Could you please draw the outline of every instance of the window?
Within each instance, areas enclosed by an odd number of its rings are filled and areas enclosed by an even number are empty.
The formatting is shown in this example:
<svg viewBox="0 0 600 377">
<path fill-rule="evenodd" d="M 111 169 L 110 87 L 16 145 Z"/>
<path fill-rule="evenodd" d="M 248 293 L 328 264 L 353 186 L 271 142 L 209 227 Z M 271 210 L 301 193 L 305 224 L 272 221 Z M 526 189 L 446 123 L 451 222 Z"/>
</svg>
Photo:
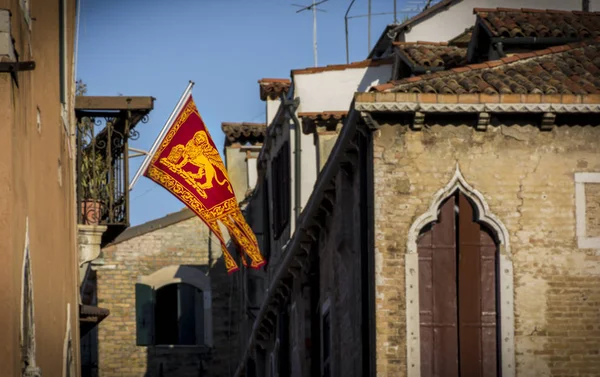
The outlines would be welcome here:
<svg viewBox="0 0 600 377">
<path fill-rule="evenodd" d="M 418 241 L 421 371 L 421 377 L 436 376 L 442 374 L 454 376 L 473 376 L 480 375 L 479 371 L 486 371 L 486 376 L 501 376 L 498 354 L 498 298 L 497 273 L 498 267 L 497 246 L 490 232 L 481 224 L 473 220 L 475 210 L 465 195 L 459 192 L 449 198 L 441 205 L 439 220 L 428 226 L 422 231 Z"/>
<path fill-rule="evenodd" d="M 199 345 L 203 344 L 204 337 L 203 330 L 204 326 L 203 293 L 197 288 L 185 283 L 167 285 L 161 288 L 156 291 L 155 317 L 155 322 L 156 344 L 173 345 Z"/>
<path fill-rule="evenodd" d="M 162 269 L 147 277 L 142 277 L 135 287 L 136 301 L 136 317 L 137 345 L 143 346 L 158 345 L 179 345 L 212 346 L 211 290 L 209 278 L 198 268 L 187 266 L 171 266 Z"/>
<path fill-rule="evenodd" d="M 273 230 L 275 239 L 279 239 L 284 229 L 289 223 L 291 212 L 291 206 L 290 163 L 290 152 L 289 143 L 285 142 L 272 162 L 272 181 L 271 181 L 273 197 L 273 203 L 272 207 L 273 215 Z"/>
</svg>

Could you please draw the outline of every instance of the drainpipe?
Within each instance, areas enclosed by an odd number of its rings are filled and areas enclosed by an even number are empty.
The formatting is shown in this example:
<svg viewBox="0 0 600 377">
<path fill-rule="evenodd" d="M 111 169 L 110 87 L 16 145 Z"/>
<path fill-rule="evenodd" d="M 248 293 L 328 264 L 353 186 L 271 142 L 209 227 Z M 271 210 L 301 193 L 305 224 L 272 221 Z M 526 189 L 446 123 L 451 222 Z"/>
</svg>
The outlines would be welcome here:
<svg viewBox="0 0 600 377">
<path fill-rule="evenodd" d="M 295 223 L 297 226 L 297 219 L 299 218 L 301 211 L 301 138 L 301 128 L 300 123 L 295 113 L 295 111 L 299 104 L 299 99 L 288 100 L 282 92 L 281 96 L 281 100 L 286 111 L 287 111 L 295 126 L 294 155 L 295 155 L 294 164 L 294 184 L 295 182 L 294 209 L 296 222 Z"/>
</svg>

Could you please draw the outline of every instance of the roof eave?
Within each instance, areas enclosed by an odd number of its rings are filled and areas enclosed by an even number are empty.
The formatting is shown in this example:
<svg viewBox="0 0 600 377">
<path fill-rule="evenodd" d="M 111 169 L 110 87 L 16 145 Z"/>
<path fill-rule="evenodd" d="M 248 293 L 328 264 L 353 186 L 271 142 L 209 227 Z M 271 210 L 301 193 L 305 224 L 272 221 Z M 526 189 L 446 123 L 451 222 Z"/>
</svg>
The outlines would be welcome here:
<svg viewBox="0 0 600 377">
<path fill-rule="evenodd" d="M 600 113 L 600 95 L 596 94 L 576 95 L 562 95 L 520 94 L 498 95 L 476 94 L 451 94 L 375 92 L 363 93 L 355 93 L 355 110 L 363 112 L 410 113 L 418 112 L 427 113 L 479 113 L 483 112 L 496 113 Z"/>
</svg>

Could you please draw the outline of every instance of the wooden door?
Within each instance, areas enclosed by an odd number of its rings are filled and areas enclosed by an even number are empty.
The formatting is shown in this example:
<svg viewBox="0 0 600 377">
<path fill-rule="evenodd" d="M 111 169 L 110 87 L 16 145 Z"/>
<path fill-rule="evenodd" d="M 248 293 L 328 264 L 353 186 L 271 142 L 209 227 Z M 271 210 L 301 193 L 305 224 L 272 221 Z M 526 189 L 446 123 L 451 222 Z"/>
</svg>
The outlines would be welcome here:
<svg viewBox="0 0 600 377">
<path fill-rule="evenodd" d="M 496 377 L 498 373 L 497 340 L 497 286 L 496 281 L 497 259 L 497 247 L 489 232 L 474 220 L 474 210 L 467 198 L 458 192 L 446 200 L 441 206 L 438 221 L 422 233 L 418 242 L 419 264 L 421 366 L 421 377 L 445 376 L 455 377 Z"/>
<path fill-rule="evenodd" d="M 456 261 L 455 196 L 451 196 L 441 207 L 438 222 L 433 224 L 430 230 L 424 233 L 418 242 L 419 264 L 420 337 L 421 347 L 421 377 L 436 376 L 458 377 L 458 351 L 457 310 Z"/>
</svg>

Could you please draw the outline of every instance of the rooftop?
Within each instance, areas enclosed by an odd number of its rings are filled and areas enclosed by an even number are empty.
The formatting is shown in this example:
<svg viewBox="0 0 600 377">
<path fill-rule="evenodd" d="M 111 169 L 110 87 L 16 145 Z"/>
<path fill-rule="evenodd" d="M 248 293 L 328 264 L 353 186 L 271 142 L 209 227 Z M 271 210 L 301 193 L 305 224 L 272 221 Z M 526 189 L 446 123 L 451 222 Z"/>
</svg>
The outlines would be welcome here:
<svg viewBox="0 0 600 377">
<path fill-rule="evenodd" d="M 467 49 L 454 46 L 449 46 L 447 42 L 419 42 L 394 42 L 395 49 L 399 55 L 411 68 L 420 67 L 443 67 L 447 69 L 457 67 L 466 64 Z"/>
<path fill-rule="evenodd" d="M 498 60 L 464 66 L 441 72 L 413 77 L 373 87 L 371 91 L 383 91 L 417 93 L 460 94 L 478 93 L 489 94 L 600 94 L 600 37 L 586 42 L 579 42 L 532 52 L 516 54 Z"/>
<path fill-rule="evenodd" d="M 503 37 L 507 38 L 520 37 L 555 38 L 575 38 L 582 39 L 600 36 L 600 12 L 565 11 L 557 10 L 499 8 L 475 8 L 473 12 L 478 16 L 487 32 L 493 37 Z"/>
<path fill-rule="evenodd" d="M 319 73 L 321 72 L 351 69 L 371 67 L 379 66 L 388 64 L 391 65 L 394 61 L 390 58 L 386 58 L 382 59 L 369 59 L 357 62 L 346 64 L 329 65 L 321 67 L 313 67 L 309 68 L 292 70 L 292 75 L 305 74 Z"/>
</svg>

